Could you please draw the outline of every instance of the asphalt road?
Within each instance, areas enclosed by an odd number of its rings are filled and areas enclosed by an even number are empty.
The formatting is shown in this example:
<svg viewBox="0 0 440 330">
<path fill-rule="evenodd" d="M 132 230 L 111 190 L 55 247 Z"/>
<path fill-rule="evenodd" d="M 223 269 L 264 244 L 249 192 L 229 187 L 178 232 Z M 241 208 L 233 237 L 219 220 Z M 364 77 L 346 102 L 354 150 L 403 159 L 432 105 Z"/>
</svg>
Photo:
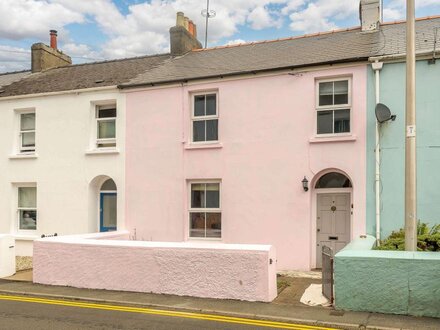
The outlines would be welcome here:
<svg viewBox="0 0 440 330">
<path fill-rule="evenodd" d="M 14 330 L 19 329 L 45 330 L 72 329 L 180 329 L 184 330 L 189 329 L 297 329 L 318 330 L 327 329 L 321 327 L 307 326 L 248 319 L 227 317 L 214 315 L 169 311 L 155 309 L 115 305 L 95 304 L 86 302 L 45 299 L 15 296 L 0 296 L 0 329 Z"/>
</svg>

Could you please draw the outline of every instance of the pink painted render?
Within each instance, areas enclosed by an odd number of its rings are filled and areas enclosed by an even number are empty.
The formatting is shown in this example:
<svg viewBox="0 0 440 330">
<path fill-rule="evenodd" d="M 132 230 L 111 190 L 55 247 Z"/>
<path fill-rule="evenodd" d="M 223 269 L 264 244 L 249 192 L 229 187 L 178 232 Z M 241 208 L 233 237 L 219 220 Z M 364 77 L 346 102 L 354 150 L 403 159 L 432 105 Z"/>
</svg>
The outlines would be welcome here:
<svg viewBox="0 0 440 330">
<path fill-rule="evenodd" d="M 334 170 L 345 173 L 352 180 L 352 193 L 353 213 L 351 221 L 351 238 L 365 233 L 366 95 L 366 64 L 348 67 L 333 68 L 304 72 L 293 75 L 287 73 L 242 79 L 219 80 L 207 83 L 197 83 L 127 92 L 126 163 L 126 228 L 140 240 L 187 242 L 189 233 L 188 197 L 190 180 L 217 179 L 221 181 L 222 243 L 268 244 L 276 246 L 278 270 L 294 269 L 307 270 L 316 267 L 316 191 L 312 186 L 322 174 Z M 316 137 L 315 83 L 318 78 L 352 77 L 351 135 L 347 137 L 329 138 Z M 190 142 L 191 92 L 218 91 L 219 143 L 209 147 L 193 148 Z M 301 182 L 305 175 L 309 179 L 310 191 L 304 192 Z"/>
<path fill-rule="evenodd" d="M 276 259 L 275 248 L 265 245 L 236 245 L 193 243 L 146 242 L 122 240 L 117 239 L 126 237 L 126 234 L 109 236 L 102 234 L 92 234 L 39 239 L 34 242 L 33 269 L 33 279 L 35 283 L 97 289 L 144 292 L 212 298 L 270 302 L 277 296 L 276 273 L 276 264 L 269 261 Z"/>
</svg>

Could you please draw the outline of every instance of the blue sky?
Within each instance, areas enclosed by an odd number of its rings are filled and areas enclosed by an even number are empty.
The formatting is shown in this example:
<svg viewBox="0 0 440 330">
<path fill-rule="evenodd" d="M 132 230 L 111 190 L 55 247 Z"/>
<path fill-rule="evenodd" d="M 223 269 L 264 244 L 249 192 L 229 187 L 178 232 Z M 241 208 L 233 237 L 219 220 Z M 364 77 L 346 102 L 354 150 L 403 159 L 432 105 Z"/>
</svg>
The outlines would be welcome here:
<svg viewBox="0 0 440 330">
<path fill-rule="evenodd" d="M 33 43 L 40 42 L 48 43 L 50 29 L 59 30 L 59 48 L 72 57 L 74 63 L 78 63 L 167 52 L 168 48 L 168 29 L 175 24 L 175 12 L 182 11 L 197 24 L 200 40 L 204 40 L 204 19 L 199 12 L 206 7 L 206 0 L 0 0 L 0 72 L 21 70 L 30 68 L 30 48 Z M 210 0 L 210 8 L 216 11 L 216 16 L 209 21 L 209 46 L 280 38 L 359 25 L 358 12 L 359 0 Z M 384 0 L 384 21 L 391 21 L 405 19 L 405 0 Z M 440 15 L 440 0 L 416 0 L 416 17 Z"/>
</svg>

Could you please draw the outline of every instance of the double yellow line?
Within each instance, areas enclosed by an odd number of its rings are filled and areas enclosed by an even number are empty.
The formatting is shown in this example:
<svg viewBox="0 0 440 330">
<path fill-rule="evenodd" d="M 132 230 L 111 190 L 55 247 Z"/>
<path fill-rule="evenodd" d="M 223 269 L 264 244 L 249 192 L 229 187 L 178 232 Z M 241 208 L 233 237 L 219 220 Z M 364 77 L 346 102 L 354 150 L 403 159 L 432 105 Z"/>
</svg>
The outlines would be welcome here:
<svg viewBox="0 0 440 330">
<path fill-rule="evenodd" d="M 0 300 L 24 302 L 73 307 L 104 310 L 135 313 L 157 315 L 210 321 L 240 324 L 257 326 L 273 328 L 284 329 L 313 330 L 333 330 L 335 329 L 322 327 L 288 323 L 243 318 L 223 316 L 218 315 L 164 310 L 116 305 L 112 305 L 92 303 L 74 301 L 49 299 L 39 298 L 20 296 L 0 295 Z"/>
</svg>

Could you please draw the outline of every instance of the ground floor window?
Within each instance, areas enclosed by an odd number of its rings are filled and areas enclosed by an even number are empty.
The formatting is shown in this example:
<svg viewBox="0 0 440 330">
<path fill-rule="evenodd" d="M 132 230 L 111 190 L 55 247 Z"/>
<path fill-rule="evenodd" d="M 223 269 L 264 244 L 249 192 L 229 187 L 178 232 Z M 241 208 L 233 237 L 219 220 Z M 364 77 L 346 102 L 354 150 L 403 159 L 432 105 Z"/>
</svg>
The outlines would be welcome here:
<svg viewBox="0 0 440 330">
<path fill-rule="evenodd" d="M 189 236 L 195 238 L 221 238 L 221 221 L 220 198 L 220 182 L 212 182 L 202 183 L 198 182 L 190 184 L 190 202 L 189 221 L 190 225 L 189 232 Z"/>
<path fill-rule="evenodd" d="M 18 216 L 19 226 L 18 226 L 20 230 L 36 230 L 37 224 L 37 187 L 18 187 Z"/>
</svg>

